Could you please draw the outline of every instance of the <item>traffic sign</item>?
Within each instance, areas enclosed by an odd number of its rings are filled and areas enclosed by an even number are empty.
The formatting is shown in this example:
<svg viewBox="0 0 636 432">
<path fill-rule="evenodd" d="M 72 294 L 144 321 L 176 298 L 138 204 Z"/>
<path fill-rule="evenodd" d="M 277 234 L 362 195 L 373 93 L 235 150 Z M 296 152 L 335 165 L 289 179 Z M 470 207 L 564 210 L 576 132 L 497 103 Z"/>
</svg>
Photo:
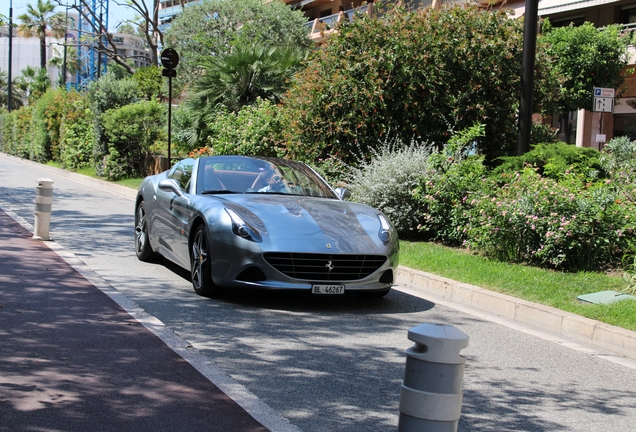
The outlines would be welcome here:
<svg viewBox="0 0 636 432">
<path fill-rule="evenodd" d="M 594 101 L 593 112 L 614 112 L 614 97 L 594 97 Z"/>
<path fill-rule="evenodd" d="M 161 63 L 166 69 L 175 69 L 179 62 L 179 57 L 176 51 L 172 48 L 168 48 L 163 50 L 160 57 Z"/>
<path fill-rule="evenodd" d="M 604 98 L 614 98 L 615 96 L 615 89 L 611 88 L 606 88 L 594 87 L 594 97 L 597 98 L 597 97 Z"/>
</svg>

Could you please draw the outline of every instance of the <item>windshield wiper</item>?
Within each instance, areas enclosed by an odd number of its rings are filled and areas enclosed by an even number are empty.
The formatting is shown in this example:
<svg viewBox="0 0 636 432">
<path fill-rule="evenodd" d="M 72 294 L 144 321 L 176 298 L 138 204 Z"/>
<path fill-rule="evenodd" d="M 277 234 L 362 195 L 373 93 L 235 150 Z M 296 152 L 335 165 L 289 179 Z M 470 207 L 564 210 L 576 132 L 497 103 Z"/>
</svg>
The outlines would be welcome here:
<svg viewBox="0 0 636 432">
<path fill-rule="evenodd" d="M 238 193 L 238 192 L 230 190 L 206 190 L 200 193 L 203 194 L 234 194 Z"/>
</svg>

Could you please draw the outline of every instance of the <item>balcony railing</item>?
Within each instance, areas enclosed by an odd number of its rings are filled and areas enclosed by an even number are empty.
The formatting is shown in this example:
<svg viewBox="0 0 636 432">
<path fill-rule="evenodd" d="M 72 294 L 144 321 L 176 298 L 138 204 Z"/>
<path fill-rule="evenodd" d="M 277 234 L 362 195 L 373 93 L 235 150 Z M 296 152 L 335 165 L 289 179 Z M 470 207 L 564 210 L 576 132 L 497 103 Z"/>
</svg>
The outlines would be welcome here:
<svg viewBox="0 0 636 432">
<path fill-rule="evenodd" d="M 339 13 L 316 19 L 305 24 L 310 34 L 310 38 L 316 42 L 321 42 L 325 35 L 332 33 L 341 23 L 345 21 L 352 22 L 356 13 L 365 13 L 371 15 L 373 3 L 368 4 L 350 10 L 338 12 Z"/>
</svg>

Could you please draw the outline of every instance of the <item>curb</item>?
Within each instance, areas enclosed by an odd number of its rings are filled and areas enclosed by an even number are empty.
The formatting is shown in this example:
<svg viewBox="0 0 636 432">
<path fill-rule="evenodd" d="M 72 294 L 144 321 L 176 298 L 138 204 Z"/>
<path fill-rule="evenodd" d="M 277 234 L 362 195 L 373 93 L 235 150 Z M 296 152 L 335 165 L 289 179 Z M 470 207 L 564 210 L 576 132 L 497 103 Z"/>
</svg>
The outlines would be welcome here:
<svg viewBox="0 0 636 432">
<path fill-rule="evenodd" d="M 513 321 L 533 326 L 538 328 L 596 348 L 606 350 L 636 360 L 636 332 L 610 325 L 551 307 L 534 303 L 435 275 L 403 266 L 398 266 L 396 283 L 413 287 L 420 291 L 434 295 L 443 299 L 506 318 Z"/>
</svg>

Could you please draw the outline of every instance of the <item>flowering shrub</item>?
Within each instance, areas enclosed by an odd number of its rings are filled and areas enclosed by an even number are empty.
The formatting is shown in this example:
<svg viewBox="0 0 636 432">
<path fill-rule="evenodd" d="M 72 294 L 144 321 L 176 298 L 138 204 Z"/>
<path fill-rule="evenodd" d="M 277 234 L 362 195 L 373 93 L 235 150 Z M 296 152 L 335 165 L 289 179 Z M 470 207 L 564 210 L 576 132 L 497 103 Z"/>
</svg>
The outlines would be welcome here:
<svg viewBox="0 0 636 432">
<path fill-rule="evenodd" d="M 209 156 L 213 155 L 212 150 L 210 147 L 203 147 L 195 149 L 188 153 L 188 157 L 193 158 L 197 158 L 202 157 Z"/>
<path fill-rule="evenodd" d="M 566 270 L 582 270 L 601 269 L 620 262 L 628 241 L 636 235 L 636 205 L 621 200 L 619 191 L 610 180 L 595 183 L 583 182 L 582 177 L 574 174 L 567 175 L 560 183 L 540 175 L 534 169 L 526 168 L 521 172 L 513 174 L 502 174 L 500 180 L 506 181 L 499 189 L 495 180 L 483 180 L 489 184 L 490 193 L 485 193 L 471 201 L 469 237 L 467 244 L 505 261 L 524 262 L 538 266 Z"/>
</svg>

